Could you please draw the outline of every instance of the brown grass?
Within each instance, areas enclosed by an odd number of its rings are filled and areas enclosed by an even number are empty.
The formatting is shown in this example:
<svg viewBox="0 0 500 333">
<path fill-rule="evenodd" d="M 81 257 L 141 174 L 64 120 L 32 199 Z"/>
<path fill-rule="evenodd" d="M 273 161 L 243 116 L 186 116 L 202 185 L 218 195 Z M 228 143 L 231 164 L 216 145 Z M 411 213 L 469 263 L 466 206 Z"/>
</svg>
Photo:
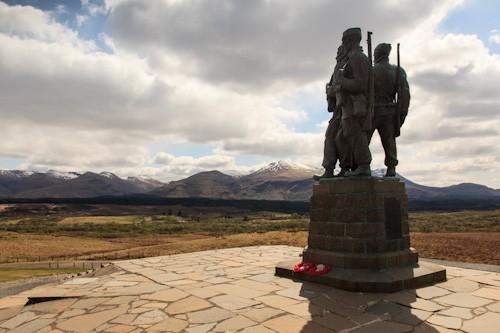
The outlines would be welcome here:
<svg viewBox="0 0 500 333">
<path fill-rule="evenodd" d="M 411 234 L 411 238 L 412 246 L 417 249 L 421 257 L 464 262 L 500 265 L 500 233 L 486 233 L 480 232 L 468 233 L 464 232 L 462 233 L 415 233 Z"/>
<path fill-rule="evenodd" d="M 131 224 L 135 222 L 138 218 L 138 216 L 131 215 L 133 216 L 81 216 L 67 217 L 58 222 L 60 224 L 81 224 L 85 223 L 96 224 L 108 224 L 112 223 L 119 224 Z"/>
</svg>

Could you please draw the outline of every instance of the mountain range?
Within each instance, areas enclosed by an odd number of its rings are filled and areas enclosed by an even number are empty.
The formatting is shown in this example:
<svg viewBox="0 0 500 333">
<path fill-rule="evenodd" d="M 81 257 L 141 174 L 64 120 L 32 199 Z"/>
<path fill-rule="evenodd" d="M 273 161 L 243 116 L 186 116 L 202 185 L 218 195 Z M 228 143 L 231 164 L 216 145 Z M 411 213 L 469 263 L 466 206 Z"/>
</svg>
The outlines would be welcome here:
<svg viewBox="0 0 500 333">
<path fill-rule="evenodd" d="M 269 200 L 308 201 L 310 197 L 313 183 L 312 175 L 322 171 L 305 165 L 283 161 L 277 161 L 249 174 L 241 176 L 231 176 L 218 171 L 207 171 L 198 173 L 181 180 L 164 183 L 151 178 L 137 177 L 120 178 L 112 173 L 106 172 L 99 173 L 87 172 L 82 174 L 74 172 L 63 173 L 54 171 L 42 172 L 31 172 L 15 170 L 0 170 L 0 198 L 85 198 L 103 196 L 116 196 L 134 194 L 148 194 L 153 196 L 177 198 L 192 197 L 223 199 L 246 199 Z M 420 185 L 398 175 L 405 184 L 410 200 L 451 200 L 455 199 L 464 200 L 472 199 L 477 200 L 500 200 L 500 190 L 481 185 L 470 183 L 465 183 L 444 187 L 435 187 Z M 384 170 L 376 169 L 373 173 L 377 176 L 382 176 Z"/>
</svg>

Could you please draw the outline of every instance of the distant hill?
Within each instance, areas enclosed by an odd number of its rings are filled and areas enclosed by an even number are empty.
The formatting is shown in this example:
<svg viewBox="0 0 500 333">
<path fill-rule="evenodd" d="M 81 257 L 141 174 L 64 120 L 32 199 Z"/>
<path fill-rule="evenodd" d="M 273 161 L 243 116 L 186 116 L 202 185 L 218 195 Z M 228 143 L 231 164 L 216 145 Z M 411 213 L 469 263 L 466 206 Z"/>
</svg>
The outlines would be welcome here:
<svg viewBox="0 0 500 333">
<path fill-rule="evenodd" d="M 45 173 L 39 172 L 29 172 L 14 170 L 0 171 L 0 197 L 17 198 L 80 198 L 102 196 L 131 194 L 134 193 L 146 193 L 164 184 L 155 180 L 151 179 L 135 177 L 123 179 L 109 172 L 98 173 L 88 172 L 81 174 L 72 172 L 68 173 L 62 173 L 51 171 Z"/>
<path fill-rule="evenodd" d="M 12 170 L 6 171 L 0 171 L 0 198 L 88 198 L 104 196 L 118 196 L 134 194 L 147 194 L 152 197 L 173 198 L 204 198 L 238 200 L 244 199 L 263 200 L 309 201 L 313 183 L 312 176 L 323 171 L 305 165 L 283 161 L 277 161 L 247 175 L 239 176 L 231 176 L 218 171 L 206 171 L 195 174 L 187 178 L 165 184 L 154 179 L 141 177 L 131 177 L 124 179 L 108 172 L 98 173 L 88 172 L 81 174 L 72 172 L 66 173 L 51 171 L 43 173 Z M 405 182 L 410 202 L 445 202 L 450 199 L 459 202 L 472 201 L 477 202 L 483 200 L 493 202 L 500 202 L 500 190 L 493 189 L 482 185 L 467 183 L 444 187 L 435 187 L 420 185 L 398 175 L 403 182 Z M 377 169 L 372 172 L 376 176 L 382 176 L 385 170 Z"/>
<path fill-rule="evenodd" d="M 223 174 L 217 171 L 199 173 L 182 180 L 171 182 L 152 191 L 151 194 L 166 197 L 200 197 L 230 199 L 284 200 L 293 201 L 308 201 L 312 193 L 312 186 L 314 182 L 312 176 L 323 171 L 308 166 L 284 161 L 278 161 L 269 164 L 265 167 L 247 175 L 237 177 Z M 500 191 L 482 185 L 466 183 L 445 187 L 432 187 L 417 184 L 400 175 L 397 176 L 405 183 L 410 201 L 451 200 L 500 200 Z M 385 169 L 374 169 L 373 176 L 383 176 Z"/>
<path fill-rule="evenodd" d="M 248 175 L 242 176 L 231 176 L 215 171 L 199 173 L 185 179 L 169 183 L 152 191 L 151 193 L 163 197 L 200 197 L 230 199 L 286 200 L 294 201 L 299 200 L 309 200 L 310 195 L 313 182 L 312 175 L 319 171 L 312 168 L 298 164 L 282 161 L 276 161 Z"/>
</svg>

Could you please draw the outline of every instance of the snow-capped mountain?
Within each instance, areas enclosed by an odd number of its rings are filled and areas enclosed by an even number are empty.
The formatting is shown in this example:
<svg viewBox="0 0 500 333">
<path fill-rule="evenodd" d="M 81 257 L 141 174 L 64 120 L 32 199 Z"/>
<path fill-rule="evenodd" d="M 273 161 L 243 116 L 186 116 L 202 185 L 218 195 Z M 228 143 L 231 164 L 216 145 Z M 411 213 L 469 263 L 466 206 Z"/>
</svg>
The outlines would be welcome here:
<svg viewBox="0 0 500 333">
<path fill-rule="evenodd" d="M 51 170 L 44 172 L 37 172 L 14 170 L 0 170 L 0 197 L 27 198 L 90 197 L 110 195 L 119 195 L 135 193 L 146 193 L 164 184 L 155 180 L 150 180 L 144 181 L 138 178 L 123 179 L 110 172 L 103 172 L 99 174 L 88 172 L 82 174 L 75 172 L 63 172 Z"/>
<path fill-rule="evenodd" d="M 182 180 L 176 181 L 155 189 L 152 193 L 166 197 L 203 197 L 233 199 L 252 199 L 275 200 L 308 200 L 310 196 L 313 182 L 312 176 L 319 171 L 309 166 L 280 160 L 269 164 L 247 175 L 236 177 L 224 174 L 218 171 L 202 172 Z"/>
<path fill-rule="evenodd" d="M 123 179 L 112 173 L 106 172 L 97 173 L 89 172 L 83 173 L 51 171 L 45 172 L 38 172 L 14 170 L 0 170 L 0 198 L 36 198 L 89 197 L 143 193 L 165 197 L 197 197 L 235 199 L 281 200 L 289 200 L 308 201 L 311 195 L 313 182 L 312 175 L 322 173 L 322 170 L 302 164 L 285 161 L 276 161 L 246 175 L 240 176 L 231 176 L 215 170 L 197 173 L 187 178 L 165 184 L 154 179 L 140 176 Z M 500 190 L 493 189 L 482 185 L 467 183 L 444 187 L 434 187 L 417 184 L 400 175 L 397 176 L 406 184 L 406 189 L 410 200 L 441 200 L 456 199 L 465 200 L 474 199 L 500 200 Z M 382 177 L 385 173 L 385 169 L 374 169 L 372 175 Z"/>
</svg>

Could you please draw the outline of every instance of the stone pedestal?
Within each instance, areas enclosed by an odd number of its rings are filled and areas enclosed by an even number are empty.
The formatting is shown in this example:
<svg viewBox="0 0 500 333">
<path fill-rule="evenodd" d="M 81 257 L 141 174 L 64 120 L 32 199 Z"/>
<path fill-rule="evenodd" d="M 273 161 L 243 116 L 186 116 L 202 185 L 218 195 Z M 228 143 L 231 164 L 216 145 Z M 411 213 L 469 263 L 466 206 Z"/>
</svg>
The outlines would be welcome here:
<svg viewBox="0 0 500 333">
<path fill-rule="evenodd" d="M 365 178 L 335 178 L 321 181 L 313 187 L 313 195 L 311 199 L 308 245 L 303 254 L 303 261 L 332 265 L 332 271 L 325 275 L 313 278 L 304 273 L 294 273 L 291 269 L 294 263 L 282 263 L 275 268 L 278 275 L 326 283 L 339 288 L 358 291 L 394 291 L 446 280 L 446 271 L 435 265 L 418 263 L 418 253 L 410 245 L 408 218 L 408 201 L 404 183 L 395 178 L 363 177 Z"/>
</svg>

